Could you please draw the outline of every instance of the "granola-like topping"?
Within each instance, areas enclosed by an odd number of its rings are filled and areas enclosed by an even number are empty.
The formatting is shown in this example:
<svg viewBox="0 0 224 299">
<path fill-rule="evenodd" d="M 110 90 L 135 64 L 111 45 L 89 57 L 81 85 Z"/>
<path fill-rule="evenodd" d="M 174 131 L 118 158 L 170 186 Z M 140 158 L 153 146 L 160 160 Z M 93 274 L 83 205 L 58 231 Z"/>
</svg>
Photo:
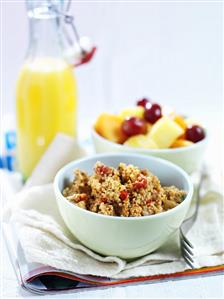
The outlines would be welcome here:
<svg viewBox="0 0 224 299">
<path fill-rule="evenodd" d="M 89 176 L 88 174 L 78 169 L 75 172 L 75 177 L 72 183 L 63 190 L 63 195 L 69 200 L 81 208 L 97 213 L 106 215 L 127 217 L 134 216 L 143 216 L 155 214 L 171 209 L 178 205 L 183 199 L 186 194 L 186 192 L 177 188 L 174 186 L 168 186 L 162 187 L 158 178 L 149 171 L 145 169 L 140 169 L 132 165 L 127 165 L 123 163 L 120 163 L 117 169 L 107 166 L 98 161 L 95 165 L 93 174 Z"/>
</svg>

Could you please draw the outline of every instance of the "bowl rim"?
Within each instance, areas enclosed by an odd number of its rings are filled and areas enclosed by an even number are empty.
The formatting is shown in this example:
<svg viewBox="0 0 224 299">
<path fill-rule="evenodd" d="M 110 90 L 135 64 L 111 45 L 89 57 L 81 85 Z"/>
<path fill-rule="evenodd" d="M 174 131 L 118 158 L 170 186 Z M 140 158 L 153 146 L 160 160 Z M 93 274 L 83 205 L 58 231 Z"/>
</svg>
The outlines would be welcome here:
<svg viewBox="0 0 224 299">
<path fill-rule="evenodd" d="M 77 209 L 81 212 L 86 213 L 94 217 L 101 218 L 105 218 L 109 220 L 130 221 L 143 221 L 148 219 L 165 217 L 167 215 L 171 215 L 175 213 L 182 208 L 184 204 L 185 204 L 192 199 L 194 190 L 193 184 L 189 175 L 180 167 L 169 161 L 157 157 L 147 156 L 141 154 L 131 153 L 106 153 L 102 154 L 97 154 L 85 157 L 71 162 L 67 164 L 58 171 L 54 179 L 53 185 L 55 194 L 58 199 L 58 197 L 62 200 L 68 205 L 70 205 L 73 209 Z M 169 210 L 156 214 L 144 216 L 138 216 L 136 217 L 132 216 L 128 217 L 105 215 L 97 213 L 81 208 L 67 200 L 60 190 L 58 185 L 60 177 L 64 175 L 70 168 L 75 167 L 75 165 L 90 160 L 103 157 L 117 157 L 122 156 L 136 158 L 134 157 L 141 158 L 151 161 L 154 160 L 163 165 L 172 167 L 173 168 L 180 173 L 185 180 L 187 184 L 189 190 L 184 200 L 180 204 L 173 208 Z"/>
<path fill-rule="evenodd" d="M 126 149 L 130 151 L 138 151 L 138 153 L 174 153 L 187 151 L 192 149 L 193 148 L 199 147 L 202 145 L 207 143 L 208 141 L 208 134 L 206 130 L 205 133 L 205 138 L 198 142 L 188 146 L 184 147 L 174 148 L 154 149 L 149 149 L 138 147 L 132 147 L 127 145 L 121 144 L 116 143 L 109 140 L 103 137 L 95 130 L 94 126 L 93 126 L 91 131 L 93 139 L 96 138 L 100 140 L 100 141 L 112 146 L 120 149 L 122 148 Z"/>
</svg>

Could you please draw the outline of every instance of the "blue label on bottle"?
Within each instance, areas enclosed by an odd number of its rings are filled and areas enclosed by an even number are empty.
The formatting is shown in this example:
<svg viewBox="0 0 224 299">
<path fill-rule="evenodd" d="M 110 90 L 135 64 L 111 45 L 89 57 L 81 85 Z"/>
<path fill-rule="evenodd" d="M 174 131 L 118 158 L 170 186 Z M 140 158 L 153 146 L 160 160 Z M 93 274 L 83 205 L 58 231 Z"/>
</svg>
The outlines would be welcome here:
<svg viewBox="0 0 224 299">
<path fill-rule="evenodd" d="M 16 148 L 16 135 L 15 131 L 8 131 L 10 132 L 6 132 L 5 135 L 5 144 L 6 150 L 11 150 Z"/>
<path fill-rule="evenodd" d="M 4 164 L 3 166 L 3 161 L 1 157 L 0 158 L 0 169 L 3 168 Z"/>
<path fill-rule="evenodd" d="M 15 170 L 16 162 L 15 154 L 16 148 L 16 132 L 11 130 L 4 132 L 3 137 L 0 141 L 3 143 L 1 143 L 0 164 L 0 168 L 7 169 L 10 171 L 14 171 Z"/>
<path fill-rule="evenodd" d="M 13 171 L 14 170 L 14 166 L 15 158 L 11 156 L 7 155 L 9 156 L 6 156 L 6 160 L 7 168 L 9 171 Z"/>
</svg>

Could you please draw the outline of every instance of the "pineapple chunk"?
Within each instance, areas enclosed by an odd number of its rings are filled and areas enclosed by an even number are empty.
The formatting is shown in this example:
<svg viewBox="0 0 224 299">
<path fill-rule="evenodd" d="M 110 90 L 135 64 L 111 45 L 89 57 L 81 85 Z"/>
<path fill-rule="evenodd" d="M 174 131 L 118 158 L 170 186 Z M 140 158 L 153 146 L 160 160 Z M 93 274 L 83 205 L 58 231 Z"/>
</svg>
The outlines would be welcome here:
<svg viewBox="0 0 224 299">
<path fill-rule="evenodd" d="M 179 139 L 175 141 L 174 142 L 171 146 L 171 148 L 185 147 L 195 144 L 192 142 L 187 140 L 181 139 Z"/>
<path fill-rule="evenodd" d="M 137 107 L 130 107 L 125 109 L 120 112 L 119 116 L 123 119 L 129 118 L 132 117 L 143 118 L 144 116 L 144 108 L 140 106 L 135 106 Z"/>
<path fill-rule="evenodd" d="M 139 147 L 149 149 L 158 149 L 158 147 L 154 141 L 147 135 L 139 134 L 140 135 L 133 136 L 128 139 L 124 144 L 132 147 Z"/>
<path fill-rule="evenodd" d="M 158 146 L 160 148 L 169 148 L 179 136 L 181 136 L 184 132 L 183 128 L 182 128 L 174 121 L 168 117 L 167 118 L 166 116 L 161 118 L 153 125 L 149 135 Z"/>
<path fill-rule="evenodd" d="M 113 142 L 119 143 L 123 143 L 127 138 L 123 132 L 122 131 L 121 127 L 123 120 L 122 118 L 116 115 L 106 113 L 102 113 L 98 118 L 95 124 L 95 130 L 103 137 Z"/>
</svg>

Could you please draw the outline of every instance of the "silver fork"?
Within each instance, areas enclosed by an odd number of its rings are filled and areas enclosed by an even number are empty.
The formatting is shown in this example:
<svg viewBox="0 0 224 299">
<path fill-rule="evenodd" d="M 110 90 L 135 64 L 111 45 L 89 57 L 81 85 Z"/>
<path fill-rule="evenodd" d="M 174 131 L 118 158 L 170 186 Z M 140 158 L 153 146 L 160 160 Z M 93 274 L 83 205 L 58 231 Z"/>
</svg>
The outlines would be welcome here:
<svg viewBox="0 0 224 299">
<path fill-rule="evenodd" d="M 193 259 L 194 255 L 192 250 L 194 249 L 194 248 L 192 244 L 188 239 L 186 236 L 187 232 L 190 230 L 197 218 L 200 203 L 201 195 L 201 188 L 204 181 L 206 179 L 208 175 L 205 167 L 203 164 L 201 171 L 199 182 L 197 189 L 196 196 L 195 209 L 193 214 L 183 222 L 180 228 L 180 242 L 181 252 L 182 256 L 187 264 L 193 269 L 195 268 L 194 265 L 194 261 Z"/>
</svg>

